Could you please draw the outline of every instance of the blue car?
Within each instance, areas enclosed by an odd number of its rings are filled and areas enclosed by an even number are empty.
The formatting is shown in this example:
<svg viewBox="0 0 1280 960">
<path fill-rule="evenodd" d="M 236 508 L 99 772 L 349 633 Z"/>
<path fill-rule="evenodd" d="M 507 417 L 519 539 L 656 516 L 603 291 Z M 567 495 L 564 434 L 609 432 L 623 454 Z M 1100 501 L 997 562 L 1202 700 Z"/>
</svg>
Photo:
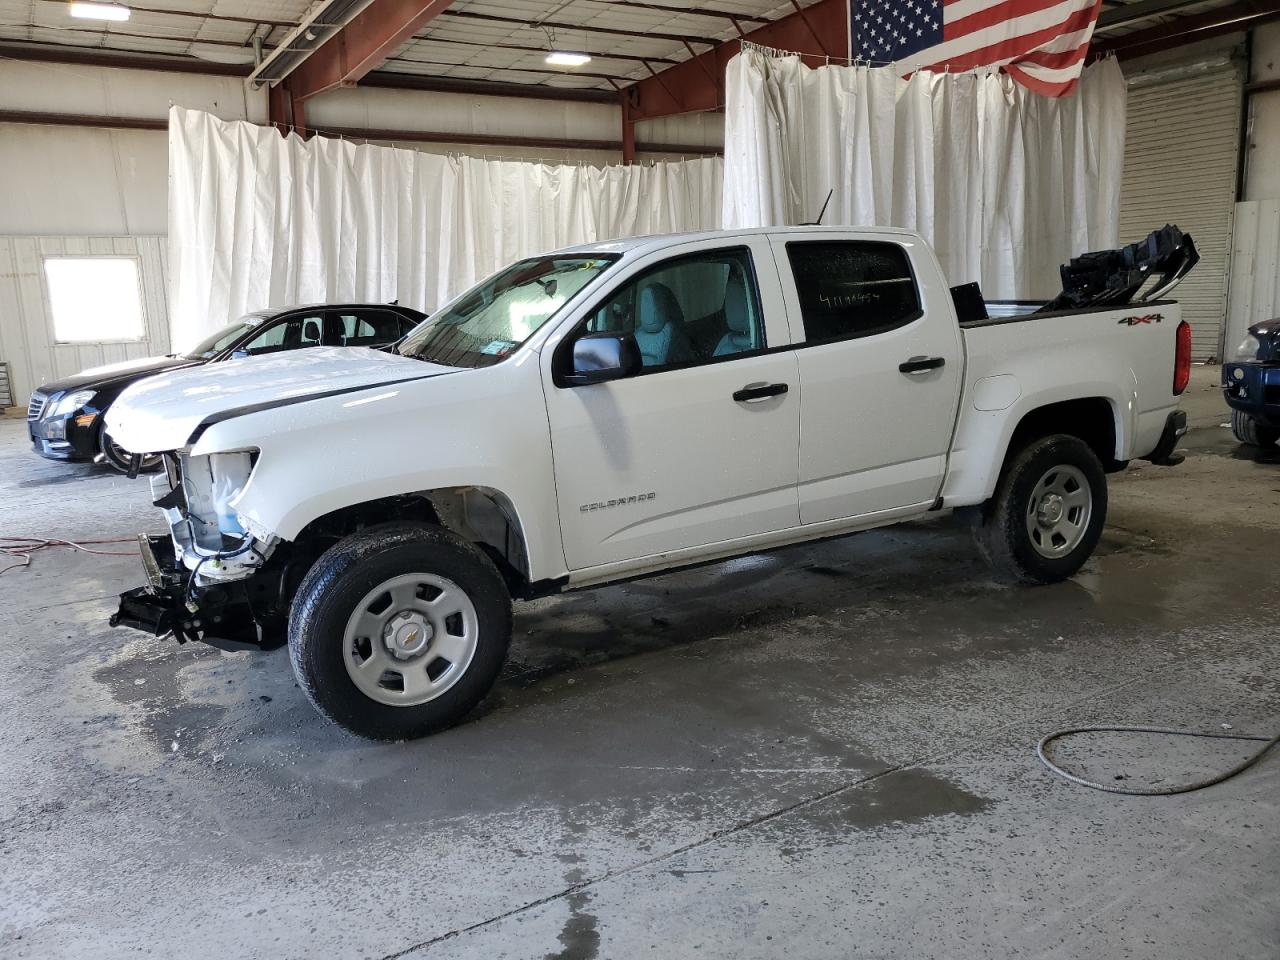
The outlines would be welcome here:
<svg viewBox="0 0 1280 960">
<path fill-rule="evenodd" d="M 1232 430 L 1236 439 L 1243 443 L 1261 446 L 1274 445 L 1280 437 L 1280 319 L 1272 319 L 1251 326 L 1247 337 L 1238 347 L 1232 360 L 1223 364 L 1222 376 L 1225 398 L 1232 411 Z"/>
</svg>

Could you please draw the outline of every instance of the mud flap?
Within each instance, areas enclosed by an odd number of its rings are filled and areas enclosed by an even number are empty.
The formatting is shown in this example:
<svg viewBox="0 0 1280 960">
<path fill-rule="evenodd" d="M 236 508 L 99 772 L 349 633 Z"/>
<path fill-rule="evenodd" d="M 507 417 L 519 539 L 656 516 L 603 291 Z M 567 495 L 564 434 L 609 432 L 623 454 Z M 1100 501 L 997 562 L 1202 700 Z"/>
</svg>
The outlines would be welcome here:
<svg viewBox="0 0 1280 960">
<path fill-rule="evenodd" d="M 1155 450 L 1143 458 L 1154 465 L 1171 466 L 1180 465 L 1186 458 L 1173 452 L 1188 430 L 1186 412 L 1179 410 L 1169 414 L 1164 430 Z"/>
</svg>

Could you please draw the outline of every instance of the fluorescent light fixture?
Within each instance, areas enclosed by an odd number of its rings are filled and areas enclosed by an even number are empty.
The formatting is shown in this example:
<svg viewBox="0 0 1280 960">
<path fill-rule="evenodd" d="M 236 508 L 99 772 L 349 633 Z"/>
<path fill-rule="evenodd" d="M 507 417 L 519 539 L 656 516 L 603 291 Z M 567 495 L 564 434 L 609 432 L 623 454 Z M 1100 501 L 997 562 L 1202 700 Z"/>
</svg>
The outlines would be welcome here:
<svg viewBox="0 0 1280 960">
<path fill-rule="evenodd" d="M 592 59 L 588 54 L 575 52 L 559 51 L 552 51 L 545 57 L 545 63 L 558 66 L 576 67 L 588 63 Z"/>
<path fill-rule="evenodd" d="M 114 3 L 85 2 L 85 0 L 78 0 L 70 3 L 70 14 L 74 18 L 114 21 L 125 21 L 129 19 L 131 12 L 129 7 Z"/>
</svg>

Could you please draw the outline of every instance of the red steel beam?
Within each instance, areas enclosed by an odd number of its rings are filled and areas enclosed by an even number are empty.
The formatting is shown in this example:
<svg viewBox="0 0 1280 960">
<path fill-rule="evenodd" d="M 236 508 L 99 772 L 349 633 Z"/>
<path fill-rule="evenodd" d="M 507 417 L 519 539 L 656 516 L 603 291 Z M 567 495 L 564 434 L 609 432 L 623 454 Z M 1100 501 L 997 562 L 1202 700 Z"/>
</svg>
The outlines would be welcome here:
<svg viewBox="0 0 1280 960">
<path fill-rule="evenodd" d="M 452 0 L 374 0 L 371 4 L 328 39 L 290 73 L 295 101 L 302 101 L 332 89 L 354 85 L 384 62 L 429 22 L 450 6 Z"/>
<path fill-rule="evenodd" d="M 714 110 L 723 106 L 722 81 L 727 63 L 740 49 L 742 41 L 736 39 L 723 42 L 697 56 L 639 81 L 627 89 L 635 96 L 634 120 L 647 119 L 689 112 Z M 810 62 L 823 63 L 837 54 L 842 57 L 847 50 L 848 34 L 848 0 L 819 0 L 813 4 L 745 34 L 744 40 L 798 53 Z"/>
</svg>

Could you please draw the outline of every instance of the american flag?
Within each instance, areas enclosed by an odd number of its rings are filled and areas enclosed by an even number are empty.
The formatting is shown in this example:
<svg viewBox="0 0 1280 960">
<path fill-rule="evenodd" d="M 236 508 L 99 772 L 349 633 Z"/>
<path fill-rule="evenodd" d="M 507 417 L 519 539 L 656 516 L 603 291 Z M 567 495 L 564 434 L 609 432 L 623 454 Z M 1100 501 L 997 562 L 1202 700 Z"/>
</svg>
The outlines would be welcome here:
<svg viewBox="0 0 1280 960">
<path fill-rule="evenodd" d="M 1102 0 L 850 0 L 850 21 L 854 54 L 860 59 L 893 63 L 901 74 L 922 70 L 957 72 L 996 65 L 1032 91 L 1055 97 L 1071 93 L 1081 73 Z"/>
</svg>

